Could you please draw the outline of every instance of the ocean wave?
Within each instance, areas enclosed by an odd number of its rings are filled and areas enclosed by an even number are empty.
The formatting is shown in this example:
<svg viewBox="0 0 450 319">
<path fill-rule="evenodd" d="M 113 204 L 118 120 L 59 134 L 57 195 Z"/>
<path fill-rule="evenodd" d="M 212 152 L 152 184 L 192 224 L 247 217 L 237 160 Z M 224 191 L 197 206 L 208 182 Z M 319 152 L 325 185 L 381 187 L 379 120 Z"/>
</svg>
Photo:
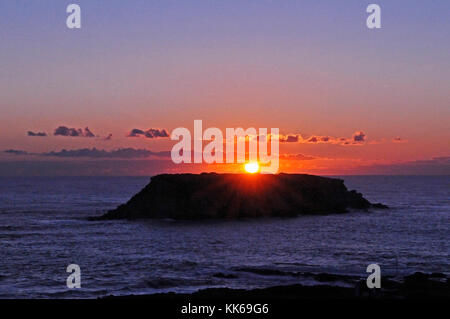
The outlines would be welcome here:
<svg viewBox="0 0 450 319">
<path fill-rule="evenodd" d="M 162 277 L 156 277 L 145 281 L 145 286 L 149 288 L 157 289 L 174 288 L 178 287 L 201 286 L 208 286 L 214 284 L 214 280 L 210 279 L 200 279 L 184 278 Z"/>
<path fill-rule="evenodd" d="M 0 231 L 18 231 L 27 229 L 29 227 L 21 226 L 5 225 L 0 225 Z"/>
<path fill-rule="evenodd" d="M 236 267 L 238 268 L 233 268 L 234 271 L 241 272 L 251 273 L 259 275 L 268 276 L 290 276 L 297 277 L 301 274 L 297 272 L 284 271 L 277 269 L 270 268 L 250 267 Z"/>
</svg>

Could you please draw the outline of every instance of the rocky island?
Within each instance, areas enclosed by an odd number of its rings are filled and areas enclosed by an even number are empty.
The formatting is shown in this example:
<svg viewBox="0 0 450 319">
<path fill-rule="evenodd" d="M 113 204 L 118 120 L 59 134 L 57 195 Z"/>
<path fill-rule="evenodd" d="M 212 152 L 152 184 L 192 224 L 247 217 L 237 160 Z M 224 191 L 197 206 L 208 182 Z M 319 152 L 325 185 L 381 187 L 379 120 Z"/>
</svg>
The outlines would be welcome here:
<svg viewBox="0 0 450 319">
<path fill-rule="evenodd" d="M 349 191 L 344 184 L 343 180 L 331 178 L 300 174 L 229 174 L 203 173 L 201 174 L 166 174 L 154 176 L 146 187 L 124 204 L 100 217 L 92 218 L 96 220 L 123 219 L 165 218 L 191 220 L 219 218 L 228 219 L 262 217 L 293 217 L 299 215 L 312 215 L 344 213 L 351 209 L 388 208 L 382 204 L 372 204 L 356 191 Z"/>
</svg>

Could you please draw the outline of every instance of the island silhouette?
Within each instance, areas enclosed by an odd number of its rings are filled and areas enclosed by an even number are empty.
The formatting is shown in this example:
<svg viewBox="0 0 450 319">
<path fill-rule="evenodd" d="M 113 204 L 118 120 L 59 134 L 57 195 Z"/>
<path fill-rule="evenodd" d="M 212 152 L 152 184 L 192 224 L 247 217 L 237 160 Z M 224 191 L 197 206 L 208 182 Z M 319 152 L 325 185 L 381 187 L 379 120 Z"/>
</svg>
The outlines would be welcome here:
<svg viewBox="0 0 450 319">
<path fill-rule="evenodd" d="M 345 213 L 352 209 L 366 210 L 370 208 L 388 208 L 380 203 L 375 204 L 371 203 L 355 190 L 349 191 L 341 179 L 332 178 L 301 174 L 232 174 L 202 173 L 200 174 L 163 174 L 152 177 L 150 183 L 127 202 L 99 217 L 91 218 L 95 220 L 157 218 L 166 218 L 184 220 L 209 219 L 231 219 L 265 217 L 294 217 L 300 215 L 317 215 Z"/>
</svg>

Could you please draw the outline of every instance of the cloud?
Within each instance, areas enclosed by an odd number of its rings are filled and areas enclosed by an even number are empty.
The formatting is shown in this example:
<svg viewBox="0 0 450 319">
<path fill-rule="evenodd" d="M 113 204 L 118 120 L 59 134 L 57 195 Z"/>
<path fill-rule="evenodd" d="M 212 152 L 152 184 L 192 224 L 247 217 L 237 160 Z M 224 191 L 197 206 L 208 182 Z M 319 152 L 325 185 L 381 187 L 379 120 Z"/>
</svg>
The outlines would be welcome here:
<svg viewBox="0 0 450 319">
<path fill-rule="evenodd" d="M 365 138 L 366 136 L 364 132 L 360 131 L 353 133 L 353 142 L 357 143 L 361 143 L 365 142 Z"/>
<path fill-rule="evenodd" d="M 286 135 L 280 135 L 279 138 L 279 142 L 282 143 L 297 143 L 301 141 L 302 140 L 302 136 L 299 134 L 290 134 Z"/>
<path fill-rule="evenodd" d="M 77 137 L 83 134 L 82 129 L 68 128 L 64 126 L 61 126 L 56 129 L 55 128 L 54 135 L 57 136 L 66 136 Z"/>
<path fill-rule="evenodd" d="M 165 138 L 169 137 L 169 135 L 166 129 L 155 129 L 151 128 L 145 131 L 138 129 L 135 128 L 130 131 L 127 135 L 127 137 L 143 137 L 152 139 L 155 138 Z"/>
<path fill-rule="evenodd" d="M 10 149 L 9 150 L 5 150 L 4 153 L 14 155 L 26 155 L 29 153 L 27 152 L 22 150 L 18 150 Z"/>
<path fill-rule="evenodd" d="M 405 140 L 400 137 L 396 137 L 392 139 L 392 142 L 395 143 L 405 143 L 408 141 L 406 140 Z"/>
<path fill-rule="evenodd" d="M 54 132 L 54 136 L 76 137 L 86 137 L 90 138 L 95 137 L 95 136 L 89 128 L 87 127 L 83 130 L 79 128 L 78 129 L 74 128 L 69 128 L 65 126 L 59 126 Z"/>
<path fill-rule="evenodd" d="M 45 137 L 48 135 L 44 132 L 38 132 L 28 131 L 27 134 L 27 136 L 34 137 Z"/>
<path fill-rule="evenodd" d="M 282 159 L 291 160 L 304 161 L 313 160 L 317 158 L 307 155 L 302 154 L 298 153 L 300 154 L 280 154 L 280 158 Z"/>
<path fill-rule="evenodd" d="M 84 136 L 87 137 L 95 137 L 95 135 L 90 131 L 88 127 L 85 128 Z"/>
<path fill-rule="evenodd" d="M 169 135 L 165 129 L 161 130 L 155 129 L 150 129 L 146 131 L 145 136 L 147 138 L 159 138 L 157 137 L 164 138 L 169 137 Z"/>
<path fill-rule="evenodd" d="M 287 135 L 280 134 L 279 139 L 280 143 L 289 143 L 312 144 L 326 144 L 345 145 L 343 146 L 350 145 L 360 145 L 366 143 L 366 135 L 363 131 L 358 131 L 353 134 L 351 138 L 326 136 L 313 135 L 308 138 L 304 138 L 301 134 L 285 134 Z"/>
<path fill-rule="evenodd" d="M 315 136 L 313 136 L 309 138 L 308 141 L 310 143 L 316 143 L 320 140 Z"/>
<path fill-rule="evenodd" d="M 156 152 L 145 149 L 121 148 L 109 151 L 96 149 L 96 148 L 89 149 L 88 147 L 83 149 L 67 150 L 64 149 L 60 151 L 54 151 L 46 153 L 42 153 L 39 155 L 51 157 L 76 158 L 82 157 L 87 158 L 123 158 L 121 159 L 130 158 L 145 158 L 153 156 L 158 157 L 170 157 L 170 152 L 166 151 Z"/>
<path fill-rule="evenodd" d="M 387 164 L 375 164 L 366 166 L 362 166 L 358 168 L 354 169 L 354 173 L 360 174 L 374 174 L 397 175 L 450 175 L 450 156 L 445 157 L 436 157 L 431 159 L 402 162 Z"/>
<path fill-rule="evenodd" d="M 139 129 L 135 129 L 131 130 L 128 134 L 127 137 L 138 137 L 145 134 L 145 132 Z"/>
</svg>

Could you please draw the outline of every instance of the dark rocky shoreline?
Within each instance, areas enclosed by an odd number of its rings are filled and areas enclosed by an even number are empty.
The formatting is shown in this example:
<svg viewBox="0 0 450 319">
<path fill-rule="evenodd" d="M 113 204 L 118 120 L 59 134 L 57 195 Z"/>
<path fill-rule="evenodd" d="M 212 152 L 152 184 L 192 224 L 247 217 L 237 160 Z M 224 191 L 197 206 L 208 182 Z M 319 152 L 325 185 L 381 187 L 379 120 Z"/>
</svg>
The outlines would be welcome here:
<svg viewBox="0 0 450 319">
<path fill-rule="evenodd" d="M 204 173 L 200 174 L 165 174 L 152 177 L 148 185 L 126 203 L 100 217 L 91 218 L 95 220 L 157 218 L 185 219 L 184 220 L 221 218 L 226 219 L 264 217 L 294 217 L 300 215 L 316 215 L 344 213 L 351 209 L 388 208 L 382 204 L 372 204 L 356 191 L 349 191 L 344 184 L 343 180 L 318 176 L 298 174 L 280 174 L 276 175 L 264 174 L 229 174 Z"/>
<path fill-rule="evenodd" d="M 361 278 L 351 287 L 346 287 L 335 285 L 329 283 L 310 286 L 298 284 L 283 286 L 277 286 L 265 288 L 248 290 L 241 289 L 219 288 L 211 288 L 200 290 L 191 294 L 169 293 L 162 293 L 143 295 L 111 296 L 105 297 L 105 299 L 139 299 L 162 300 L 238 300 L 242 301 L 249 300 L 281 300 L 304 299 L 450 299 L 450 280 L 445 274 L 437 273 L 428 274 L 417 272 L 400 280 L 387 276 L 382 278 L 380 289 L 368 289 L 365 280 Z M 325 282 L 342 281 L 353 281 L 354 277 L 330 274 L 311 274 L 316 280 Z"/>
</svg>

